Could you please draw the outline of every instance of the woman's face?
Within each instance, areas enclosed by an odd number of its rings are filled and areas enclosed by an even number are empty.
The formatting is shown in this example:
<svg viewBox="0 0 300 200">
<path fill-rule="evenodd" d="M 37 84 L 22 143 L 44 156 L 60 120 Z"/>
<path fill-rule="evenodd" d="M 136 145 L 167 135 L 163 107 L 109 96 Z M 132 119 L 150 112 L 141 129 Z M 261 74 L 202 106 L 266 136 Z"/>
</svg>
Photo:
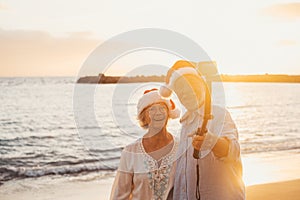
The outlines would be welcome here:
<svg viewBox="0 0 300 200">
<path fill-rule="evenodd" d="M 205 96 L 205 89 L 203 85 L 203 82 L 196 77 L 192 75 L 192 76 L 187 75 L 182 77 L 178 78 L 174 84 L 174 91 L 181 102 L 187 110 L 194 110 L 202 106 L 204 102 Z"/>
<path fill-rule="evenodd" d="M 160 130 L 166 126 L 168 119 L 168 110 L 167 106 L 163 103 L 158 103 L 151 105 L 148 109 L 147 107 L 147 111 L 150 122 L 149 124 L 149 128 L 151 128 L 160 129 Z"/>
</svg>

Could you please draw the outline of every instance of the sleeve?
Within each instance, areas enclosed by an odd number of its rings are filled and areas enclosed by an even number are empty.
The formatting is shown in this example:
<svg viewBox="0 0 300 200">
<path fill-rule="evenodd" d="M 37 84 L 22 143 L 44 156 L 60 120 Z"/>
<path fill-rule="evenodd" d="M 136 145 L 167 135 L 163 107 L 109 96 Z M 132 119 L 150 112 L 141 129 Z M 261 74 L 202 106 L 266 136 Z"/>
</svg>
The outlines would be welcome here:
<svg viewBox="0 0 300 200">
<path fill-rule="evenodd" d="M 126 156 L 126 153 L 123 149 L 120 161 L 120 165 L 115 178 L 111 193 L 110 200 L 129 200 L 132 192 L 133 186 L 133 173 L 128 169 L 129 170 L 124 169 L 128 167 L 129 160 L 128 162 L 128 159 L 131 158 Z"/>
<path fill-rule="evenodd" d="M 133 183 L 132 185 L 133 174 L 131 173 L 118 171 L 116 175 L 112 189 L 110 200 L 129 200 L 132 192 Z"/>
<path fill-rule="evenodd" d="M 224 162 L 234 161 L 238 161 L 240 158 L 240 146 L 238 140 L 238 132 L 235 124 L 231 117 L 230 113 L 226 110 L 225 118 L 221 134 L 220 136 L 225 138 L 229 142 L 229 146 L 228 153 L 226 157 L 218 158 L 221 160 L 226 161 Z"/>
</svg>

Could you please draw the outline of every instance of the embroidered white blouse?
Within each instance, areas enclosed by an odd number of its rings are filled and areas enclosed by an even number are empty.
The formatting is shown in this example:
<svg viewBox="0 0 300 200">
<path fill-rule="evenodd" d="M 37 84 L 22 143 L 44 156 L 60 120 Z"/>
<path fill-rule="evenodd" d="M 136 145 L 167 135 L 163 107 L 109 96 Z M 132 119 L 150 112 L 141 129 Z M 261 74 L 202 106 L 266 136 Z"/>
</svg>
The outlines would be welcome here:
<svg viewBox="0 0 300 200">
<path fill-rule="evenodd" d="M 139 139 L 135 142 L 125 147 L 122 152 L 119 167 L 114 182 L 110 199 L 113 200 L 159 200 L 172 199 L 172 195 L 168 193 L 173 189 L 176 166 L 175 158 L 179 140 L 173 137 L 173 142 L 165 147 L 162 150 L 162 154 L 159 152 L 154 155 L 146 153 L 142 143 L 142 139 Z M 164 156 L 158 157 L 159 154 Z M 168 148 L 169 145 L 173 145 Z"/>
<path fill-rule="evenodd" d="M 245 195 L 244 184 L 242 180 L 242 165 L 240 157 L 240 148 L 238 140 L 238 133 L 235 125 L 228 111 L 222 107 L 216 106 L 212 106 L 212 113 L 214 118 L 208 122 L 208 133 L 200 152 L 201 159 L 199 159 L 200 184 L 200 194 L 201 200 L 240 200 L 245 199 Z M 187 135 L 194 132 L 202 125 L 203 107 L 193 113 L 189 113 L 183 116 L 181 136 L 177 155 L 178 159 L 174 185 L 174 191 L 173 200 L 196 200 L 196 166 L 197 160 L 193 158 L 193 147 L 191 144 L 192 138 Z M 227 156 L 222 158 L 217 158 L 211 150 L 215 143 L 218 137 L 225 137 L 229 142 L 229 151 Z"/>
</svg>

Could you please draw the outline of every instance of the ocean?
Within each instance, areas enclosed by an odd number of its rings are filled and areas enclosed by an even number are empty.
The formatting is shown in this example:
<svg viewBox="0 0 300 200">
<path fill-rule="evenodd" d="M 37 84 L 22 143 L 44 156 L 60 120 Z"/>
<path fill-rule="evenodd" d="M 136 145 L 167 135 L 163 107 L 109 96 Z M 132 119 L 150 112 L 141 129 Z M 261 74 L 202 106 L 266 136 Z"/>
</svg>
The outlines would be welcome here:
<svg viewBox="0 0 300 200">
<path fill-rule="evenodd" d="M 139 127 L 135 116 L 136 104 L 142 90 L 156 86 L 158 83 L 147 84 L 143 83 L 90 85 L 86 84 L 75 84 L 76 79 L 72 77 L 55 77 L 51 78 L 0 78 L 0 185 L 7 182 L 23 179 L 50 177 L 54 179 L 83 179 L 90 180 L 110 176 L 117 169 L 121 151 L 124 146 L 142 136 L 145 131 Z M 280 151 L 289 154 L 289 152 L 300 153 L 300 84 L 276 83 L 223 83 L 225 94 L 223 102 L 221 94 L 213 94 L 215 102 L 220 102 L 228 108 L 238 128 L 242 155 L 261 154 Z M 94 90 L 93 98 L 87 101 L 93 103 L 93 113 L 89 113 L 84 104 L 78 109 L 74 109 L 74 98 L 87 98 L 83 96 L 74 96 L 75 86 L 83 90 Z M 179 120 L 171 120 L 168 128 L 174 135 L 179 136 L 180 130 Z M 213 88 L 221 86 L 216 83 Z"/>
</svg>

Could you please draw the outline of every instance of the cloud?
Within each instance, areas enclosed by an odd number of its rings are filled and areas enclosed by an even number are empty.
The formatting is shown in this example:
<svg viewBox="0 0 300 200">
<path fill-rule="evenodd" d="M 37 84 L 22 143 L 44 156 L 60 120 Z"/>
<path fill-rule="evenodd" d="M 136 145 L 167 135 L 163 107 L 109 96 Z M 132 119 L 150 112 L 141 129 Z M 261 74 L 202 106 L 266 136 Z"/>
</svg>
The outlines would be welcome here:
<svg viewBox="0 0 300 200">
<path fill-rule="evenodd" d="M 82 33 L 69 33 L 69 37 L 55 37 L 46 32 L 40 31 L 9 30 L 8 30 L 0 29 L 0 53 L 1 57 L 0 62 L 0 76 L 40 76 L 63 75 L 76 75 L 80 66 L 88 55 L 101 41 L 90 37 L 91 33 L 86 32 Z"/>
<path fill-rule="evenodd" d="M 8 9 L 7 6 L 2 3 L 0 3 L 0 11 L 3 10 L 7 10 Z"/>
<path fill-rule="evenodd" d="M 276 45 L 284 47 L 287 46 L 293 46 L 298 44 L 299 43 L 295 40 L 279 40 L 276 44 Z"/>
<path fill-rule="evenodd" d="M 300 3 L 287 3 L 283 4 L 276 4 L 265 8 L 261 10 L 261 12 L 263 15 L 267 15 L 273 17 L 284 19 L 293 20 L 300 19 Z"/>
<path fill-rule="evenodd" d="M 70 37 L 77 38 L 88 38 L 94 35 L 90 32 L 88 31 L 82 31 L 80 32 L 72 32 L 68 33 Z"/>
</svg>

